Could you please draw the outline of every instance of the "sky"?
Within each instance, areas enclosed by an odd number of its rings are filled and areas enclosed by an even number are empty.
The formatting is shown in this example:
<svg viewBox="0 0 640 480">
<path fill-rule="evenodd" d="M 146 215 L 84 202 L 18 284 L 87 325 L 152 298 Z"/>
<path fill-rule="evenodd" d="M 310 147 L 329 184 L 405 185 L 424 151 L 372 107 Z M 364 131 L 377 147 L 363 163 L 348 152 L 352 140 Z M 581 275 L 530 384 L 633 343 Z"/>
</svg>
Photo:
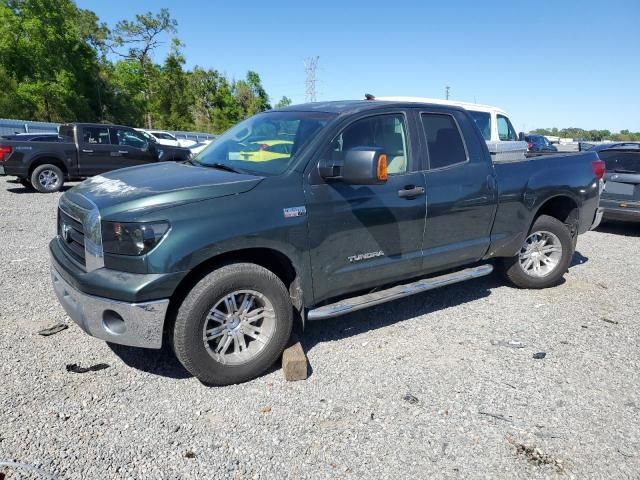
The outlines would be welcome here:
<svg viewBox="0 0 640 480">
<path fill-rule="evenodd" d="M 405 95 L 444 98 L 446 86 L 450 86 L 450 99 L 495 105 L 508 111 L 517 131 L 544 127 L 600 129 L 640 131 L 640 0 L 524 1 L 431 0 L 415 1 L 273 1 L 75 0 L 81 8 L 91 9 L 112 28 L 119 19 L 133 19 L 135 14 L 167 8 L 178 23 L 178 37 L 182 40 L 188 69 L 196 65 L 217 70 L 239 80 L 250 70 L 258 72 L 273 104 L 286 94 L 295 103 L 305 102 L 304 59 L 318 55 L 317 100 L 363 99 L 365 92 L 380 96 Z M 161 63 L 168 48 L 169 40 L 156 52 L 155 61 Z"/>
</svg>

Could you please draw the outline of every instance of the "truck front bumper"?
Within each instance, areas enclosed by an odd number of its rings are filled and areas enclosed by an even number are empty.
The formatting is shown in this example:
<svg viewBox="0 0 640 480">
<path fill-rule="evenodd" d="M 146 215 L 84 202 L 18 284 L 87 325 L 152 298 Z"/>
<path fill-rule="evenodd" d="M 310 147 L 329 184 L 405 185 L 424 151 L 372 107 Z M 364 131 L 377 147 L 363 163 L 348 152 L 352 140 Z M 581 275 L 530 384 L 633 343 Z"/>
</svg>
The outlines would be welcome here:
<svg viewBox="0 0 640 480">
<path fill-rule="evenodd" d="M 87 334 L 108 342 L 131 346 L 158 349 L 162 346 L 163 331 L 166 314 L 169 303 L 168 299 L 157 300 L 141 303 L 129 303 L 106 298 L 89 295 L 78 290 L 65 281 L 56 268 L 52 265 L 51 274 L 54 290 L 60 302 L 71 319 L 81 327 Z"/>
</svg>

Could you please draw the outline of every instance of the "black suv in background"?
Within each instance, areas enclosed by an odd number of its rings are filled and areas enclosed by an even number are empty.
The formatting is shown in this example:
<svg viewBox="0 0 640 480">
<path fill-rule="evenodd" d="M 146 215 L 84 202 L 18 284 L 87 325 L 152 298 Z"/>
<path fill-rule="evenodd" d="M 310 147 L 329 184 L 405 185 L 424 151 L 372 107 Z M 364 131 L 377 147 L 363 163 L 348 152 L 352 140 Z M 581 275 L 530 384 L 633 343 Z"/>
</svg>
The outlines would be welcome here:
<svg viewBox="0 0 640 480">
<path fill-rule="evenodd" d="M 625 221 L 640 221 L 640 142 L 627 142 L 621 143 L 599 144 L 588 151 L 595 151 L 606 164 L 606 171 L 605 178 L 606 184 L 605 189 L 601 196 L 600 206 L 604 209 L 603 219 Z"/>
<path fill-rule="evenodd" d="M 528 152 L 533 153 L 547 153 L 558 152 L 557 148 L 553 145 L 542 135 L 531 134 L 524 137 L 528 145 Z"/>
</svg>

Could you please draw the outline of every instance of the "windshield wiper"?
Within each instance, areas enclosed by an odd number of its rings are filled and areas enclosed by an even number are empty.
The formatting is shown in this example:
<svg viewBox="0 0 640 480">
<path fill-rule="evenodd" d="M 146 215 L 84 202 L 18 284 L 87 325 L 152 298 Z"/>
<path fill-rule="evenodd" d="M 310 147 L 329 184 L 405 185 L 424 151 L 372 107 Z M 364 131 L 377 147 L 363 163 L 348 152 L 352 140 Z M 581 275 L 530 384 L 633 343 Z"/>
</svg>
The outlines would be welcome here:
<svg viewBox="0 0 640 480">
<path fill-rule="evenodd" d="M 212 168 L 216 168 L 222 170 L 228 171 L 229 172 L 241 174 L 245 172 L 238 169 L 232 167 L 226 164 L 217 162 L 209 164 L 205 163 L 199 163 L 199 165 Z"/>
<path fill-rule="evenodd" d="M 613 170 L 615 171 L 613 172 L 620 173 L 624 173 L 635 174 L 639 172 L 632 170 L 621 168 L 617 168 Z"/>
</svg>

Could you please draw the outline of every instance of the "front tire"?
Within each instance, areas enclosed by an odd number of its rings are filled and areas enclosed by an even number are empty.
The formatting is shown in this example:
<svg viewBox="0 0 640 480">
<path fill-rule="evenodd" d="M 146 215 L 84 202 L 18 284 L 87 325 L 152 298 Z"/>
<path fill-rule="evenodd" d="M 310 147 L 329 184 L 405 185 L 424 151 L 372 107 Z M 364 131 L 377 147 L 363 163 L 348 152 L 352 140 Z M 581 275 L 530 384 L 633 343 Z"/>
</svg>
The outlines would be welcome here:
<svg viewBox="0 0 640 480">
<path fill-rule="evenodd" d="M 61 169 L 55 165 L 45 164 L 35 168 L 31 176 L 31 184 L 38 192 L 45 193 L 51 193 L 59 191 L 62 187 L 64 183 L 64 175 Z"/>
<path fill-rule="evenodd" d="M 225 265 L 204 277 L 188 294 L 178 310 L 173 331 L 173 345 L 176 356 L 185 368 L 202 382 L 211 385 L 227 385 L 239 383 L 255 378 L 266 371 L 280 356 L 290 337 L 293 321 L 293 308 L 287 289 L 279 278 L 270 271 L 258 265 L 247 263 Z"/>
<path fill-rule="evenodd" d="M 575 248 L 573 239 L 567 226 L 556 218 L 541 214 L 534 223 L 518 254 L 514 257 L 503 259 L 501 267 L 507 279 L 517 287 L 529 289 L 541 289 L 556 285 L 568 269 Z"/>
</svg>

